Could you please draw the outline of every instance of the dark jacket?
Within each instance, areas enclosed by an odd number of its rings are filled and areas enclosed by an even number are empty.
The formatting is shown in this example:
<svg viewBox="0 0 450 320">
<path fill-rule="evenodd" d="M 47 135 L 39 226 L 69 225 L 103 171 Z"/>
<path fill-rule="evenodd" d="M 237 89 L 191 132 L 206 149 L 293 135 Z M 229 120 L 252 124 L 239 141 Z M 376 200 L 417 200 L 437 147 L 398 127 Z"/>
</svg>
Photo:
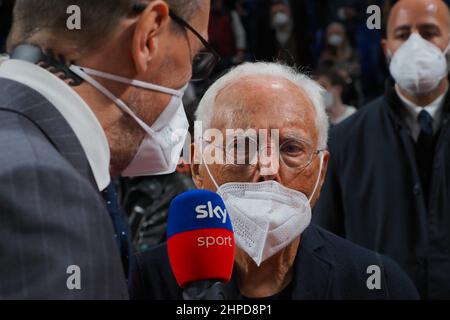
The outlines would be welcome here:
<svg viewBox="0 0 450 320">
<path fill-rule="evenodd" d="M 69 125 L 53 105 L 37 92 L 17 82 L 0 78 L 0 299 L 119 299 L 128 298 L 127 288 L 111 221 L 104 201 L 97 188 L 85 154 L 78 140 Z M 73 265 L 79 266 L 81 290 L 69 290 L 67 283 L 77 283 L 68 278 L 75 273 L 68 268 Z"/>
<path fill-rule="evenodd" d="M 442 125 L 436 136 L 434 158 L 431 170 L 431 181 L 428 195 L 424 195 L 415 154 L 415 144 L 404 121 L 406 110 L 391 86 L 384 95 L 363 108 L 357 113 L 332 130 L 329 143 L 330 159 L 326 180 L 313 216 L 317 223 L 330 231 L 358 244 L 391 257 L 407 272 L 414 282 L 423 298 L 450 298 L 450 121 L 450 96 L 445 97 Z"/>
<path fill-rule="evenodd" d="M 418 294 L 413 284 L 397 264 L 390 259 L 355 245 L 318 227 L 310 225 L 302 235 L 299 248 L 295 262 L 291 296 L 293 300 L 346 299 L 418 299 Z M 167 252 L 167 245 L 163 244 L 139 256 L 137 267 L 139 268 L 140 279 L 135 279 L 141 285 L 134 287 L 138 290 L 132 294 L 132 298 L 139 299 L 182 299 L 182 290 L 177 284 L 172 272 Z M 367 268 L 372 265 L 380 266 L 381 272 L 381 289 L 368 290 L 367 281 L 370 276 L 367 272 Z M 233 279 L 227 289 L 235 292 L 231 295 L 236 299 L 241 299 L 236 283 Z"/>
</svg>

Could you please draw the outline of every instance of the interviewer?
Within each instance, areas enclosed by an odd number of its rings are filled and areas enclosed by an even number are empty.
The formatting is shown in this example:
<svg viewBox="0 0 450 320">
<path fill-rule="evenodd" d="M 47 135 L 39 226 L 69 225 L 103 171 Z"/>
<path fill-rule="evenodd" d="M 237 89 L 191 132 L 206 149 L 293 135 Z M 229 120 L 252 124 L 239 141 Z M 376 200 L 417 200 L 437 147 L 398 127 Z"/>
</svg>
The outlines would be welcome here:
<svg viewBox="0 0 450 320">
<path fill-rule="evenodd" d="M 128 298 L 126 279 L 130 280 L 130 267 L 132 252 L 127 234 L 127 226 L 120 212 L 115 191 L 110 178 L 121 174 L 131 176 L 160 174 L 174 171 L 178 160 L 170 156 L 181 150 L 185 136 L 170 140 L 172 131 L 186 132 L 188 124 L 181 100 L 185 86 L 193 76 L 199 78 L 207 76 L 217 57 L 207 50 L 198 58 L 197 54 L 206 44 L 210 0 L 105 1 L 79 0 L 17 0 L 14 12 L 14 22 L 9 40 L 10 59 L 0 65 L 0 188 L 0 299 L 117 299 Z M 66 25 L 68 6 L 78 5 L 81 15 L 81 30 L 69 30 Z"/>
</svg>

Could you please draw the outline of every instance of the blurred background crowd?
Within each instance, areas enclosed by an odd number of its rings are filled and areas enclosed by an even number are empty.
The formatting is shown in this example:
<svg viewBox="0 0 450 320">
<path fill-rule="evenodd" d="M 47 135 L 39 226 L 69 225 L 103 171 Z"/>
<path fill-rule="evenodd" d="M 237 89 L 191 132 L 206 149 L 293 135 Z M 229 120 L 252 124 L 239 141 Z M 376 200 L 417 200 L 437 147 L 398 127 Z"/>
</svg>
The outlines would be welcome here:
<svg viewBox="0 0 450 320">
<path fill-rule="evenodd" d="M 382 11 L 383 27 L 388 12 L 396 0 L 212 0 L 212 7 L 209 31 L 210 42 L 221 56 L 222 61 L 215 71 L 216 77 L 229 68 L 245 61 L 265 60 L 269 61 L 278 60 L 290 65 L 294 65 L 311 74 L 318 72 L 323 78 L 322 85 L 327 84 L 331 87 L 339 87 L 343 103 L 356 108 L 382 93 L 387 71 L 380 45 L 383 30 L 369 30 L 366 26 L 367 16 L 367 7 L 374 4 L 379 6 Z M 14 0 L 0 0 L 0 52 L 4 52 L 7 36 L 11 22 L 11 13 Z M 195 96 L 190 95 L 191 99 L 202 95 L 209 83 L 196 84 Z M 329 99 L 330 104 L 337 99 Z M 209 80 L 214 82 L 214 76 Z"/>
</svg>

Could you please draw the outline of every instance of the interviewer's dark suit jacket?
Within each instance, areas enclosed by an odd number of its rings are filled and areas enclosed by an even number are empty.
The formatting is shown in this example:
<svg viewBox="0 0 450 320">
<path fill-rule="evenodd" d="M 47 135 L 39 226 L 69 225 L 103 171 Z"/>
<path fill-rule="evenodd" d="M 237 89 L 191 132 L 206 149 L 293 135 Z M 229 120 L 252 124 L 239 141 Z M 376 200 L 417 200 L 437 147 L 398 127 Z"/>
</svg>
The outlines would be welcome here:
<svg viewBox="0 0 450 320">
<path fill-rule="evenodd" d="M 55 107 L 37 92 L 17 82 L 0 78 L 0 299 L 120 299 L 129 297 L 117 246 L 114 239 L 113 227 L 103 200 L 97 188 L 85 154 L 73 131 Z M 81 268 L 81 290 L 69 290 L 67 286 L 67 268 L 75 264 Z"/>
<path fill-rule="evenodd" d="M 292 300 L 361 299 L 419 299 L 418 293 L 411 281 L 395 262 L 390 259 L 358 246 L 327 231 L 311 224 L 302 235 L 294 267 L 294 274 L 292 296 Z M 167 245 L 163 244 L 138 256 L 136 267 L 140 269 L 140 279 L 134 279 L 140 284 L 135 286 L 136 291 L 132 294 L 134 299 L 182 299 L 182 290 L 178 287 L 171 268 L 167 252 Z M 368 290 L 367 281 L 371 274 L 367 274 L 367 268 L 373 264 L 381 267 L 381 290 Z M 233 299 L 241 299 L 236 283 L 233 279 L 228 288 L 232 293 Z"/>
</svg>

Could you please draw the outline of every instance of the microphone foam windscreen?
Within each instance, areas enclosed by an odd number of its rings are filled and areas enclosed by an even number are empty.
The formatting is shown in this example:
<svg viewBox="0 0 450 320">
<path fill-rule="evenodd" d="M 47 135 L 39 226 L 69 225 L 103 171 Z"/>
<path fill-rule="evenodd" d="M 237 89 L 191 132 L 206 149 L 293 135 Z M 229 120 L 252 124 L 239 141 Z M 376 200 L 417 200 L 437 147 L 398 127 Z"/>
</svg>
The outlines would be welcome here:
<svg viewBox="0 0 450 320">
<path fill-rule="evenodd" d="M 177 196 L 170 204 L 167 231 L 169 260 L 175 277 L 180 287 L 184 288 L 188 283 L 203 280 L 216 280 L 224 282 L 230 282 L 234 261 L 234 236 L 231 222 L 222 198 L 216 193 L 205 190 L 192 190 Z"/>
</svg>

